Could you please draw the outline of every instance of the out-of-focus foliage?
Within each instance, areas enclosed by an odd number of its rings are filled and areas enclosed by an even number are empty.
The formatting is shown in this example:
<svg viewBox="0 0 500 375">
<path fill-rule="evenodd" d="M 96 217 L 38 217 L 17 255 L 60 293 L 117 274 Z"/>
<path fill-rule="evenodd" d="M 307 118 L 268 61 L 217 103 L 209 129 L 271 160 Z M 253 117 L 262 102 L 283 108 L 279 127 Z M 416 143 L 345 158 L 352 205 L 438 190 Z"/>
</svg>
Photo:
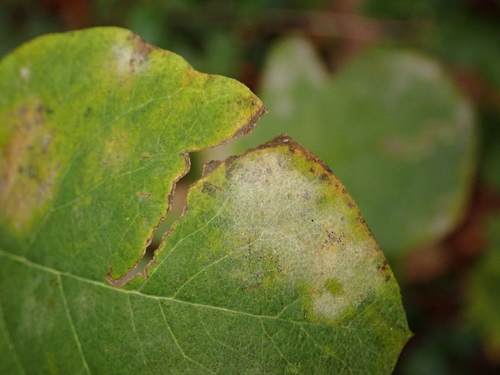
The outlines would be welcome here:
<svg viewBox="0 0 500 375">
<path fill-rule="evenodd" d="M 134 1 L 131 6 L 124 8 L 122 2 L 116 1 L 99 0 L 94 2 L 95 13 L 99 22 L 117 24 L 127 27 L 143 37 L 149 43 L 171 50 L 185 57 L 198 70 L 213 74 L 219 74 L 233 77 L 237 75 L 242 60 L 246 58 L 258 58 L 263 52 L 258 44 L 263 42 L 246 37 L 268 16 L 269 9 L 282 9 L 305 10 L 317 8 L 325 4 L 327 0 L 291 0 L 224 0 L 208 1 L 204 0 L 146 1 Z M 122 12 L 122 18 L 115 17 Z"/>
<path fill-rule="evenodd" d="M 238 141 L 243 150 L 250 146 L 255 146 L 274 134 L 286 132 L 307 147 L 312 147 L 344 183 L 358 204 L 375 236 L 386 253 L 399 256 L 413 247 L 437 240 L 454 228 L 461 218 L 470 191 L 472 172 L 475 164 L 476 134 L 473 107 L 459 92 L 437 63 L 411 51 L 391 48 L 379 48 L 368 52 L 352 61 L 330 78 L 307 40 L 295 38 L 279 42 L 269 55 L 263 75 L 260 95 L 269 111 L 253 134 Z"/>
<path fill-rule="evenodd" d="M 497 189 L 500 189 L 500 111 L 487 110 L 482 114 L 482 118 L 484 138 L 483 156 L 482 156 L 480 173 L 485 182 Z"/>
<path fill-rule="evenodd" d="M 2 0 L 0 3 L 0 56 L 4 55 L 21 44 L 37 36 L 48 33 L 60 31 L 62 26 L 57 18 L 43 10 L 41 2 L 34 0 L 19 1 L 17 0 Z"/>
<path fill-rule="evenodd" d="M 496 89 L 500 89 L 500 37 L 500 0 L 486 0 L 478 1 L 470 0 L 460 1 L 438 0 L 418 0 L 409 2 L 396 0 L 370 0 L 363 3 L 364 10 L 371 16 L 394 19 L 412 20 L 417 26 L 417 33 L 416 38 L 423 47 L 431 51 L 444 60 L 464 69 L 472 69 L 483 75 L 489 84 L 493 85 Z"/>
<path fill-rule="evenodd" d="M 489 250 L 478 263 L 475 267 L 471 277 L 468 293 L 468 306 L 467 313 L 473 325 L 478 328 L 481 334 L 484 338 L 491 355 L 497 358 L 500 356 L 500 295 L 499 291 L 500 281 L 500 216 L 495 216 L 488 222 L 488 230 Z"/>
</svg>

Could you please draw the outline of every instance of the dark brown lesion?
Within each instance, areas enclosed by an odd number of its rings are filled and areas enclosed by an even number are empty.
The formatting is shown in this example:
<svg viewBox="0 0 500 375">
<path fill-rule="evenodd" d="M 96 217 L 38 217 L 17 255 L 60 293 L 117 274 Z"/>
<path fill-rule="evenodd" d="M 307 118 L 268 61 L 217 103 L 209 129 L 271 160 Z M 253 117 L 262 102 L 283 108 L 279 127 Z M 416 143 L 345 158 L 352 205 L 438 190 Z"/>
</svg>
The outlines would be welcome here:
<svg viewBox="0 0 500 375">
<path fill-rule="evenodd" d="M 133 43 L 134 47 L 134 53 L 130 59 L 129 63 L 130 67 L 131 73 L 135 73 L 137 69 L 141 67 L 145 63 L 149 61 L 149 54 L 154 50 L 158 48 L 146 42 L 142 38 L 135 34 L 131 34 L 127 39 Z"/>
</svg>

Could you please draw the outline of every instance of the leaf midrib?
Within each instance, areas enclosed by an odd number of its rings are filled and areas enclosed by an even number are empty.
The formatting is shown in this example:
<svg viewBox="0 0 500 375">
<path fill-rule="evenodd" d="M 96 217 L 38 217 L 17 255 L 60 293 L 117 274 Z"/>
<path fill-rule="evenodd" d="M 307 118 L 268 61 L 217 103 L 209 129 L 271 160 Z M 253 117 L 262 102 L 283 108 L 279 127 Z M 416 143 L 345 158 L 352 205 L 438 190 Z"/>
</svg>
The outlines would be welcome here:
<svg viewBox="0 0 500 375">
<path fill-rule="evenodd" d="M 271 319 L 281 321 L 287 323 L 297 324 L 301 326 L 310 324 L 317 325 L 317 323 L 312 323 L 304 321 L 296 321 L 292 319 L 287 319 L 279 318 L 279 314 L 275 316 L 261 315 L 254 314 L 242 311 L 234 310 L 221 307 L 195 303 L 175 298 L 145 294 L 135 290 L 120 289 L 104 283 L 88 279 L 65 272 L 60 271 L 31 261 L 25 258 L 0 249 L 0 255 L 23 264 L 55 275 L 58 277 L 65 276 L 86 283 L 112 290 L 116 292 L 123 293 L 130 295 L 137 295 L 141 297 L 172 302 L 191 306 L 197 308 L 211 309 L 229 313 L 243 315 L 258 319 Z"/>
<path fill-rule="evenodd" d="M 290 319 L 284 319 L 279 317 L 283 311 L 275 316 L 259 315 L 253 314 L 246 312 L 215 306 L 200 304 L 169 297 L 149 295 L 133 290 L 120 289 L 104 283 L 84 278 L 65 272 L 60 271 L 46 266 L 35 263 L 25 258 L 0 249 L 0 255 L 25 265 L 31 267 L 56 275 L 58 279 L 61 291 L 63 291 L 62 287 L 63 281 L 61 276 L 65 276 L 82 282 L 118 292 L 127 294 L 128 298 L 133 295 L 156 300 L 161 305 L 160 301 L 167 301 L 186 305 L 198 308 L 210 309 L 232 314 L 237 314 L 247 316 L 258 320 L 262 323 L 262 319 L 269 319 L 279 321 L 290 324 L 294 324 L 298 325 L 308 338 L 312 340 L 315 346 L 326 355 L 339 361 L 347 368 L 349 368 L 342 359 L 337 356 L 332 352 L 326 352 L 322 346 L 311 336 L 304 326 L 312 325 L 317 326 L 318 322 L 297 321 Z M 176 343 L 185 358 L 185 359 L 198 365 L 206 369 L 206 367 L 185 354 L 177 342 Z M 90 375 L 90 370 L 87 363 L 80 345 L 79 346 L 79 352 L 86 370 Z M 79 344 L 79 339 L 73 326 L 72 328 L 75 339 Z M 336 326 L 338 328 L 350 330 L 350 326 Z M 65 308 L 68 309 L 64 294 L 63 295 Z M 73 324 L 68 310 L 67 310 L 70 320 L 70 324 Z M 264 334 L 269 335 L 264 328 Z M 280 355 L 284 358 L 283 354 L 278 351 Z M 296 303 L 296 300 L 291 303 Z"/>
</svg>

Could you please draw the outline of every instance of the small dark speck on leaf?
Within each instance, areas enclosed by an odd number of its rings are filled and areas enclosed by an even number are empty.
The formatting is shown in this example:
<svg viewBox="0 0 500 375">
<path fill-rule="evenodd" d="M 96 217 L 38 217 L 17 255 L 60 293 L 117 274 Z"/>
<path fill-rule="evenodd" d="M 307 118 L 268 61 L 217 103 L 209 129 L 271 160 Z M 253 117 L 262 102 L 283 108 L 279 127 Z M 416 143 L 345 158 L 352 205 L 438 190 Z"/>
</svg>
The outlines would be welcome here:
<svg viewBox="0 0 500 375">
<path fill-rule="evenodd" d="M 91 113 L 91 111 L 92 111 L 90 107 L 87 107 L 87 108 L 85 112 L 84 117 L 88 117 Z"/>
<path fill-rule="evenodd" d="M 256 288 L 262 285 L 262 283 L 258 283 L 258 284 L 246 287 L 241 289 L 243 291 L 248 291 Z"/>
<path fill-rule="evenodd" d="M 352 209 L 353 207 L 354 209 L 354 203 L 352 202 L 348 202 L 348 207 Z"/>
<path fill-rule="evenodd" d="M 52 109 L 46 108 L 45 111 L 46 114 L 52 114 L 54 111 Z"/>
<path fill-rule="evenodd" d="M 227 179 L 231 179 L 233 174 L 232 172 L 233 172 L 236 167 L 236 164 L 231 161 L 227 161 L 229 162 L 226 162 L 226 170 L 225 174 Z"/>
<path fill-rule="evenodd" d="M 391 276 L 389 275 L 388 274 L 385 278 L 385 280 L 386 282 L 390 280 Z"/>
<path fill-rule="evenodd" d="M 204 182 L 202 190 L 202 193 L 205 193 L 212 197 L 214 197 L 216 194 L 215 188 L 212 184 L 208 182 Z"/>
<path fill-rule="evenodd" d="M 388 264 L 387 261 L 384 261 L 381 266 L 378 266 L 377 268 L 383 271 L 386 271 L 386 268 Z"/>
<path fill-rule="evenodd" d="M 320 178 L 322 181 L 326 181 L 328 179 L 328 175 L 326 174 L 322 174 L 320 177 Z"/>
<path fill-rule="evenodd" d="M 347 192 L 347 191 L 344 187 L 342 190 L 343 195 L 344 194 L 348 193 Z"/>
<path fill-rule="evenodd" d="M 149 156 L 145 155 L 141 156 L 141 159 L 146 160 L 144 159 L 149 159 Z"/>
</svg>

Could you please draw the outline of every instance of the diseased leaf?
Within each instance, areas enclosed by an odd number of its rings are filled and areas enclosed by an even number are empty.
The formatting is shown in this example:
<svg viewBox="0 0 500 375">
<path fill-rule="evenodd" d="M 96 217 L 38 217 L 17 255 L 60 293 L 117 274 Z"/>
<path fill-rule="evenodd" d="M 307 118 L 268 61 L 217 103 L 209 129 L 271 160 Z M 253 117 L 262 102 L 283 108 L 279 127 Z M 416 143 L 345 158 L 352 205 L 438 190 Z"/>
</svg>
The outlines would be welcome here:
<svg viewBox="0 0 500 375">
<path fill-rule="evenodd" d="M 388 254 L 399 255 L 412 247 L 441 238 L 453 228 L 461 217 L 470 188 L 475 159 L 476 139 L 474 115 L 471 105 L 457 90 L 435 62 L 416 53 L 392 48 L 378 48 L 368 51 L 351 62 L 329 79 L 326 71 L 311 45 L 301 37 L 280 41 L 271 52 L 263 76 L 261 96 L 269 111 L 254 134 L 239 141 L 242 149 L 259 144 L 273 135 L 286 132 L 307 148 L 311 149 L 332 168 L 356 201 L 382 249 Z"/>
<path fill-rule="evenodd" d="M 166 212 L 169 192 L 185 171 L 188 151 L 210 146 L 250 131 L 264 110 L 260 101 L 244 86 L 232 80 L 195 73 L 179 56 L 149 46 L 125 29 L 102 28 L 67 34 L 42 37 L 12 53 L 0 65 L 2 132 L 0 136 L 0 373 L 17 374 L 140 374 L 371 373 L 390 373 L 409 334 L 397 284 L 385 259 L 344 187 L 320 160 L 284 135 L 242 156 L 206 165 L 203 178 L 190 189 L 186 210 L 157 251 L 146 278 L 136 278 L 119 290 L 105 281 L 122 275 L 138 261 L 155 225 Z"/>
<path fill-rule="evenodd" d="M 201 74 L 195 71 L 180 57 L 147 44 L 138 37 L 123 29 L 99 28 L 86 31 L 42 37 L 20 48 L 4 60 L 0 68 L 0 101 L 2 128 L 0 143 L 2 149 L 0 191 L 0 248 L 16 248 L 16 253 L 38 263 L 95 280 L 100 280 L 111 266 L 114 278 L 120 276 L 133 266 L 146 246 L 154 228 L 167 211 L 168 195 L 175 181 L 186 172 L 187 151 L 210 147 L 251 130 L 264 110 L 260 101 L 243 85 L 233 80 Z M 52 250 L 57 239 L 57 251 Z"/>
</svg>

